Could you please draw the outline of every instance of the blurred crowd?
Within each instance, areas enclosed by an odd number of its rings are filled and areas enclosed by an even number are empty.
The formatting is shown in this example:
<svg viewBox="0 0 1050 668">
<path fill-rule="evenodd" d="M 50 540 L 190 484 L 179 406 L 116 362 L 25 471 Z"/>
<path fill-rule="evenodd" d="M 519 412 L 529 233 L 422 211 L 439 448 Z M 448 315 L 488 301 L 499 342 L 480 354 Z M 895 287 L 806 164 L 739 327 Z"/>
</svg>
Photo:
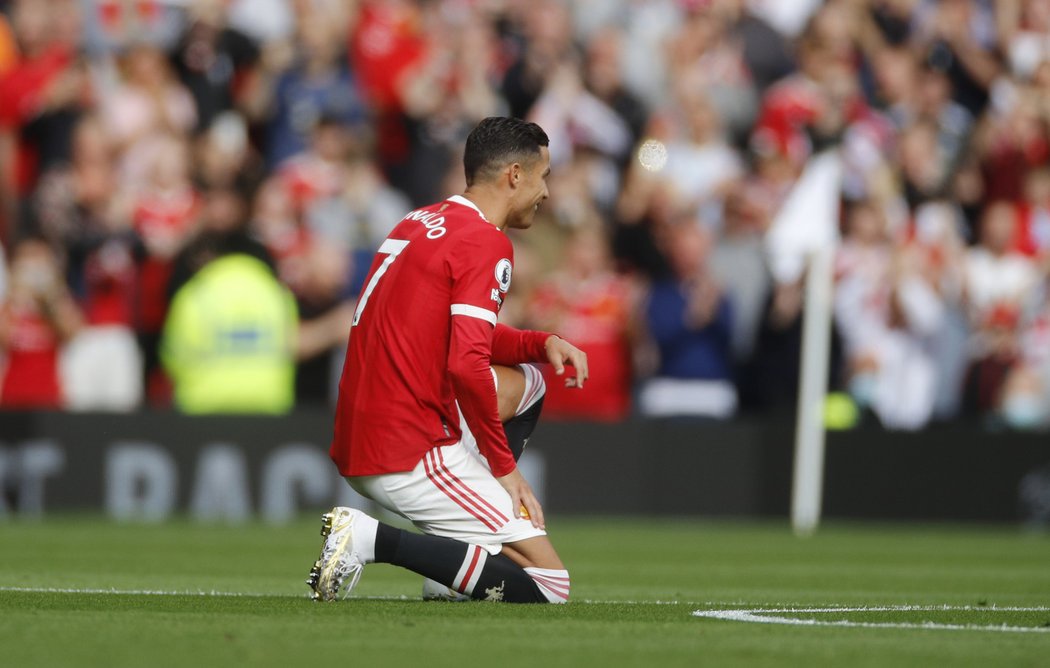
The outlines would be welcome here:
<svg viewBox="0 0 1050 668">
<path fill-rule="evenodd" d="M 515 115 L 540 123 L 551 137 L 551 197 L 529 232 L 513 235 L 516 255 L 512 295 L 502 317 L 511 325 L 556 331 L 588 352 L 593 377 L 583 393 L 549 382 L 546 416 L 615 421 L 632 415 L 724 418 L 792 412 L 796 405 L 809 250 L 832 248 L 834 283 L 829 425 L 871 420 L 898 430 L 966 416 L 1021 430 L 1045 426 L 1050 414 L 1050 0 L 102 0 L 0 0 L 0 407 L 117 411 L 170 404 L 189 412 L 273 412 L 331 403 L 357 296 L 376 247 L 406 211 L 463 190 L 460 153 L 468 131 L 486 115 Z M 826 211 L 826 231 L 808 220 Z"/>
</svg>

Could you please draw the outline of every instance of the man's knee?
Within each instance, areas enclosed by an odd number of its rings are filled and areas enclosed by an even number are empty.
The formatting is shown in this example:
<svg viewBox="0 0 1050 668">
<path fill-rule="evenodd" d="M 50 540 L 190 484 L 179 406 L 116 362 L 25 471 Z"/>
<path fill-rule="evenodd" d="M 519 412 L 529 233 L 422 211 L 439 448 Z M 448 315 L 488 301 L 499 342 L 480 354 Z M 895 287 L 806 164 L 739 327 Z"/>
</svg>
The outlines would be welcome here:
<svg viewBox="0 0 1050 668">
<path fill-rule="evenodd" d="M 517 366 L 510 367 L 497 365 L 492 367 L 495 380 L 500 420 L 505 422 L 513 418 L 525 393 L 526 381 L 523 371 Z"/>
<path fill-rule="evenodd" d="M 561 604 L 569 601 L 570 587 L 570 577 L 547 535 L 503 545 L 503 554 L 513 561 L 527 573 L 535 585 L 541 602 Z"/>
<path fill-rule="evenodd" d="M 542 374 L 536 366 L 529 364 L 523 364 L 509 367 L 497 365 L 492 367 L 495 378 L 500 417 L 504 423 L 523 414 L 543 399 L 546 391 L 545 381 Z"/>
<path fill-rule="evenodd" d="M 523 364 L 518 367 L 523 375 L 524 379 L 524 387 L 522 396 L 517 407 L 516 414 L 520 415 L 527 411 L 535 405 L 541 402 L 545 395 L 546 391 L 545 381 L 543 375 L 537 367 L 531 364 Z"/>
<path fill-rule="evenodd" d="M 521 457 L 523 451 L 539 420 L 542 409 L 545 390 L 545 386 L 542 375 L 536 368 L 530 365 L 521 365 L 513 369 L 519 373 L 524 381 L 515 414 L 509 419 L 504 421 L 504 431 L 511 451 L 516 461 Z"/>
<path fill-rule="evenodd" d="M 570 579 L 568 571 L 564 569 L 550 569 L 530 567 L 523 569 L 532 579 L 540 593 L 548 603 L 563 604 L 568 602 L 570 594 Z"/>
<path fill-rule="evenodd" d="M 564 565 L 546 534 L 511 543 L 507 543 L 502 546 L 502 553 L 523 568 L 531 567 L 564 570 Z"/>
</svg>

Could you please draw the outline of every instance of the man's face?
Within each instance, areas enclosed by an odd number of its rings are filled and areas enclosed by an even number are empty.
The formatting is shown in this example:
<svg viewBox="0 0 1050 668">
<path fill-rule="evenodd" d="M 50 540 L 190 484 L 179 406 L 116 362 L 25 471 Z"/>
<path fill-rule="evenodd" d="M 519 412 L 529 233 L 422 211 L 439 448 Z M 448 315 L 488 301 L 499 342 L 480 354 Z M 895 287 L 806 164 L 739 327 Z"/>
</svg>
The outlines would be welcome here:
<svg viewBox="0 0 1050 668">
<path fill-rule="evenodd" d="M 536 212 L 539 206 L 549 195 L 546 179 L 550 172 L 550 157 L 549 150 L 545 147 L 541 147 L 539 157 L 521 164 L 521 178 L 512 200 L 511 210 L 508 216 L 507 228 L 525 229 L 531 226 Z"/>
</svg>

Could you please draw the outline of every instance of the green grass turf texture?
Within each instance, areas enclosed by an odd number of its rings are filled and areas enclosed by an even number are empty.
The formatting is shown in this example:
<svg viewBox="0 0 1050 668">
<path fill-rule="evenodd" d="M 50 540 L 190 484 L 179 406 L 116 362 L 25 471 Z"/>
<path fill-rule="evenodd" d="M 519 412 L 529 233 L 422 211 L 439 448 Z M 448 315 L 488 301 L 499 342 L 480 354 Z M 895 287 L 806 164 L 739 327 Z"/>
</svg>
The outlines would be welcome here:
<svg viewBox="0 0 1050 668">
<path fill-rule="evenodd" d="M 425 603 L 418 600 L 421 578 L 388 565 L 369 565 L 353 599 L 329 604 L 310 602 L 303 580 L 320 547 L 319 521 L 305 519 L 286 526 L 220 526 L 175 522 L 158 525 L 118 525 L 97 518 L 73 516 L 39 522 L 0 521 L 0 589 L 0 638 L 0 666 L 427 666 L 702 666 L 1050 666 L 1050 633 L 1006 633 L 997 631 L 783 626 L 696 618 L 692 610 L 797 606 L 978 605 L 978 611 L 868 612 L 832 618 L 876 622 L 924 622 L 1041 627 L 1050 624 L 1050 612 L 1003 613 L 992 606 L 1050 606 L 1050 536 L 1010 528 L 832 524 L 807 540 L 794 537 L 785 523 L 752 523 L 554 518 L 550 532 L 572 575 L 573 602 L 566 606 L 519 606 L 489 603 Z M 21 592 L 11 587 L 242 593 L 250 596 Z M 371 600 L 363 597 L 402 597 L 407 600 Z"/>
</svg>

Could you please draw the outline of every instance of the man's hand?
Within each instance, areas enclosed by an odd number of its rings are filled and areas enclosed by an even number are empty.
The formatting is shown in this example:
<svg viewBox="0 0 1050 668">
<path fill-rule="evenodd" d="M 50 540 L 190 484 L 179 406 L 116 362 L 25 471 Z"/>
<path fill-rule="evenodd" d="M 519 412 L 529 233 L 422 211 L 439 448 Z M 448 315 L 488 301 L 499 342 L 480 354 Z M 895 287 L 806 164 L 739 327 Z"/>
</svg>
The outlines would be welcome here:
<svg viewBox="0 0 1050 668">
<path fill-rule="evenodd" d="M 496 479 L 510 495 L 515 518 L 520 518 L 524 517 L 530 519 L 533 526 L 545 530 L 543 511 L 530 486 L 516 467 L 511 473 Z"/>
<path fill-rule="evenodd" d="M 557 375 L 563 375 L 565 364 L 576 368 L 576 378 L 566 378 L 565 383 L 566 387 L 573 387 L 582 388 L 589 375 L 587 361 L 587 355 L 567 341 L 552 334 L 545 342 L 545 348 L 547 356 Z"/>
</svg>

